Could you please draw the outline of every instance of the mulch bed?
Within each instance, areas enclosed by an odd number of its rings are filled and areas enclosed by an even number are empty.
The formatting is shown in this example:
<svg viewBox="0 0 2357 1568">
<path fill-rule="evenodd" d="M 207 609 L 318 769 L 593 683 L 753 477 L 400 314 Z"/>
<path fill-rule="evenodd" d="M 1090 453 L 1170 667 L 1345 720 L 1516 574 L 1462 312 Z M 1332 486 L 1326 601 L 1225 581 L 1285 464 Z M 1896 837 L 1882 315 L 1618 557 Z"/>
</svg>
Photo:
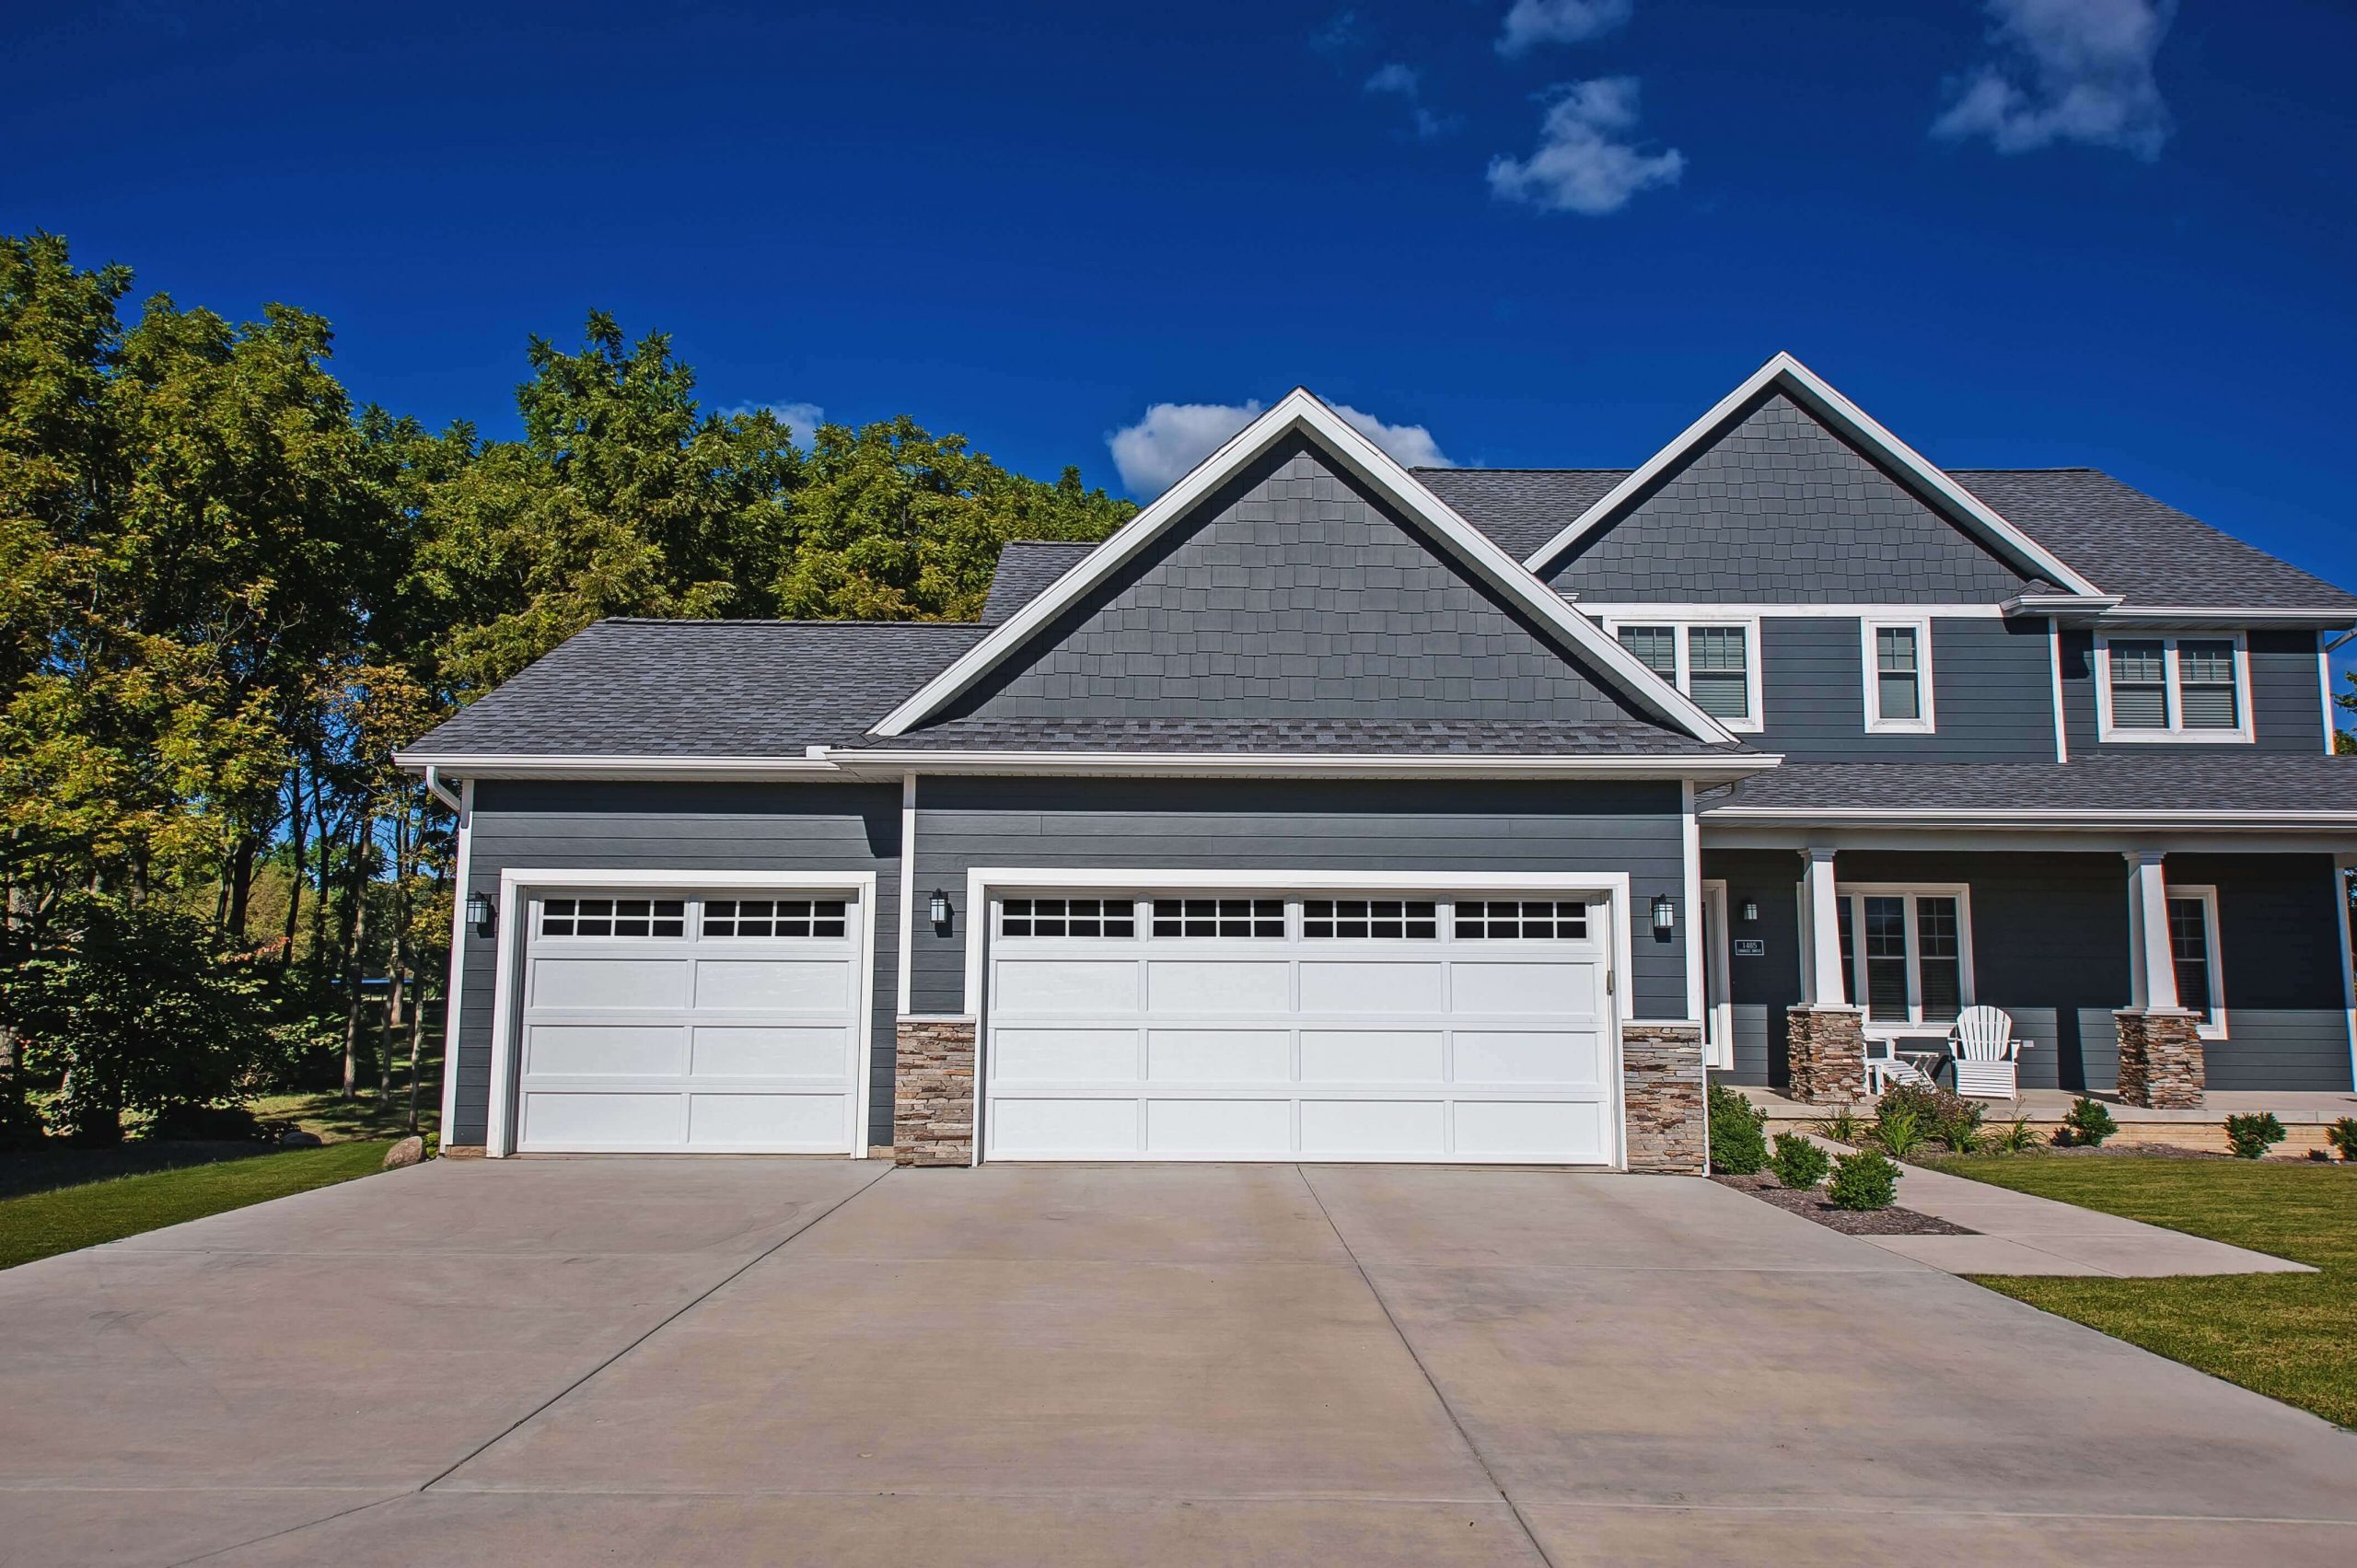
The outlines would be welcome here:
<svg viewBox="0 0 2357 1568">
<path fill-rule="evenodd" d="M 2121 1144 L 2103 1146 L 2049 1144 L 2037 1151 L 2040 1156 L 2111 1157 L 2127 1156 L 2176 1159 L 2214 1160 L 2234 1158 L 2232 1155 L 2213 1150 L 2200 1150 L 2177 1145 L 2154 1144 Z"/>
<path fill-rule="evenodd" d="M 1978 1235 L 1968 1227 L 1897 1206 L 1873 1211 L 1856 1211 L 1835 1208 L 1825 1201 L 1822 1190 L 1803 1191 L 1785 1188 L 1773 1175 L 1764 1172 L 1750 1176 L 1717 1175 L 1710 1179 L 1752 1195 L 1775 1206 L 1846 1235 Z"/>
</svg>

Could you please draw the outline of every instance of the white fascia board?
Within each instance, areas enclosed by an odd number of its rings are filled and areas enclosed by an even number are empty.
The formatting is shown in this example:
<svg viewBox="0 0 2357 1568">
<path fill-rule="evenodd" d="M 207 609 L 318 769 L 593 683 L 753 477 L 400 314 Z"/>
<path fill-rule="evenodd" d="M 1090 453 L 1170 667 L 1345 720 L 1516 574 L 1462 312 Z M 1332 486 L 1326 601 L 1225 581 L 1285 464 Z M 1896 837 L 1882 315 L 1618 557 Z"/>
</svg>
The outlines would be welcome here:
<svg viewBox="0 0 2357 1568">
<path fill-rule="evenodd" d="M 2022 594 L 2003 601 L 1998 610 L 2006 618 L 2050 618 L 2075 623 L 2091 621 L 2104 612 L 2117 608 L 2124 601 L 2117 595 Z"/>
<path fill-rule="evenodd" d="M 1698 738 L 1718 744 L 1735 745 L 1735 737 L 1683 694 L 1666 684 L 1425 487 L 1409 471 L 1307 390 L 1297 387 L 1195 468 L 1036 598 L 986 636 L 877 724 L 874 734 L 899 737 L 972 685 L 1079 598 L 1122 565 L 1241 469 L 1297 430 L 1306 434 L 1347 470 L 1399 505 L 1426 528 L 1453 555 L 1586 656 L 1623 693 Z"/>
<path fill-rule="evenodd" d="M 2171 627 L 2247 627 L 2332 630 L 2357 624 L 2357 613 L 2345 609 L 2313 609 L 2177 607 L 2122 604 L 2096 616 L 2096 623 L 2106 628 L 2165 629 Z"/>
<path fill-rule="evenodd" d="M 805 755 L 795 758 L 510 754 L 440 755 L 396 752 L 393 761 L 405 771 L 421 772 L 428 768 L 465 779 L 650 780 L 690 778 L 727 782 L 756 782 L 784 776 L 840 773 L 834 762 Z"/>
<path fill-rule="evenodd" d="M 1805 808 L 1723 807 L 1703 811 L 1702 824 L 1827 826 L 1852 824 L 1877 827 L 1940 829 L 1961 830 L 2036 830 L 2168 829 L 2221 832 L 2271 831 L 2307 829 L 2357 831 L 2357 810 L 2292 810 L 2255 811 L 2211 809 L 2152 810 L 2027 808 L 1995 810 L 1955 808 Z"/>
<path fill-rule="evenodd" d="M 2042 575 L 2084 596 L 2100 593 L 2096 586 L 2007 521 L 1787 353 L 1781 352 L 1528 558 L 1526 563 L 1533 573 L 1542 572 L 1573 544 L 1598 527 L 1630 499 L 1702 445 L 1736 411 L 1772 384 L 1779 384 L 1820 416 L 1843 428 L 1852 437 L 1872 447 L 1951 507 L 1970 525 Z"/>
<path fill-rule="evenodd" d="M 1782 755 L 1742 751 L 1729 755 L 1589 756 L 1428 754 L 1329 754 L 888 750 L 878 749 L 830 753 L 846 775 L 900 776 L 918 770 L 930 774 L 1325 777 L 1691 778 L 1721 783 L 1766 772 L 1782 762 Z"/>
</svg>

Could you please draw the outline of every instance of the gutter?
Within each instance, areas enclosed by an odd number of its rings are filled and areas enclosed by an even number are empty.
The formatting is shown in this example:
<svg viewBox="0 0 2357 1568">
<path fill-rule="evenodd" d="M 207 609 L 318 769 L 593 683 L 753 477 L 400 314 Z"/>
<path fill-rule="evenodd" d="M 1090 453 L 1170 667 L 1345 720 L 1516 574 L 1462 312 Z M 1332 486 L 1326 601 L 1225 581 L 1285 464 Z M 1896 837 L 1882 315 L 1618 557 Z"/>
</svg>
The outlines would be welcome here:
<svg viewBox="0 0 2357 1568">
<path fill-rule="evenodd" d="M 1788 827 L 1852 826 L 2014 831 L 2096 830 L 2131 831 L 2156 828 L 2203 829 L 2223 831 L 2277 831 L 2290 830 L 2337 829 L 2357 832 L 2357 810 L 2149 810 L 2050 808 L 1996 810 L 1974 808 L 1888 809 L 1858 807 L 1788 808 L 1767 807 L 1723 807 L 1700 813 L 1701 822 Z"/>
<path fill-rule="evenodd" d="M 396 752 L 392 761 L 403 770 L 426 772 L 429 784 L 447 768 L 471 779 L 559 779 L 652 780 L 689 778 L 719 782 L 756 782 L 781 777 L 842 773 L 842 770 L 829 761 L 808 758 L 713 757 L 675 757 L 616 755 L 509 754 L 440 755 Z"/>
<path fill-rule="evenodd" d="M 1185 753 L 1020 751 L 993 752 L 812 747 L 809 751 L 853 774 L 958 773 L 1061 775 L 1112 774 L 1143 775 L 1438 778 L 1489 777 L 1549 778 L 1685 778 L 1726 781 L 1756 775 L 1782 763 L 1782 755 L 1748 752 L 1735 755 L 1595 756 L 1422 754 Z"/>
<path fill-rule="evenodd" d="M 1999 608 L 2006 619 L 2049 618 L 2066 625 L 2132 628 L 2192 627 L 2305 629 L 2339 629 L 2357 624 L 2357 610 L 2345 608 L 2306 608 L 2175 606 L 2128 603 L 2119 596 L 2024 595 L 2004 601 Z"/>
</svg>

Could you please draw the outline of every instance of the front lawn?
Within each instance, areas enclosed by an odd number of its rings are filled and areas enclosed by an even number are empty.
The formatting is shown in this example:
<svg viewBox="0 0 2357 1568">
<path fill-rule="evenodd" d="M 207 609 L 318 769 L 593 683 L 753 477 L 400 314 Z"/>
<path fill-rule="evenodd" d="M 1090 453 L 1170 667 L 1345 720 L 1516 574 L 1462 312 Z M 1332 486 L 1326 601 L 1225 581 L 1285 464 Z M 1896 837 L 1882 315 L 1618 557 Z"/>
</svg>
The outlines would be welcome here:
<svg viewBox="0 0 2357 1568">
<path fill-rule="evenodd" d="M 1984 1285 L 2351 1427 L 2357 1427 L 2357 1168 L 2336 1165 L 2087 1156 L 2075 1157 L 1983 1156 L 1926 1162 L 1947 1172 L 2312 1264 L 2322 1273 L 2189 1277 L 2139 1280 L 1980 1276 Z"/>
<path fill-rule="evenodd" d="M 381 1142 L 351 1142 L 87 1183 L 0 1201 L 0 1269 L 363 1176 L 381 1167 L 387 1144 Z"/>
</svg>

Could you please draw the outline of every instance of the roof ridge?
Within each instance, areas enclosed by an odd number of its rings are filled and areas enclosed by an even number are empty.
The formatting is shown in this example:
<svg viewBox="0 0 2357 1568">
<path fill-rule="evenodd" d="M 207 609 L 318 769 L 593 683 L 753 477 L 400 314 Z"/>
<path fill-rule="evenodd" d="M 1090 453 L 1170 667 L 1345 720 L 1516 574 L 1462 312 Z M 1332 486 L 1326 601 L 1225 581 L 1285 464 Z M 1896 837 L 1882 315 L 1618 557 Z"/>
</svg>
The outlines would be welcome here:
<svg viewBox="0 0 2357 1568">
<path fill-rule="evenodd" d="M 888 621 L 842 619 L 789 619 L 745 617 L 697 617 L 607 616 L 598 618 L 592 625 L 618 624 L 698 627 L 724 626 L 796 627 L 933 627 L 979 629 L 987 624 L 977 621 L 949 621 L 924 619 Z"/>
</svg>

